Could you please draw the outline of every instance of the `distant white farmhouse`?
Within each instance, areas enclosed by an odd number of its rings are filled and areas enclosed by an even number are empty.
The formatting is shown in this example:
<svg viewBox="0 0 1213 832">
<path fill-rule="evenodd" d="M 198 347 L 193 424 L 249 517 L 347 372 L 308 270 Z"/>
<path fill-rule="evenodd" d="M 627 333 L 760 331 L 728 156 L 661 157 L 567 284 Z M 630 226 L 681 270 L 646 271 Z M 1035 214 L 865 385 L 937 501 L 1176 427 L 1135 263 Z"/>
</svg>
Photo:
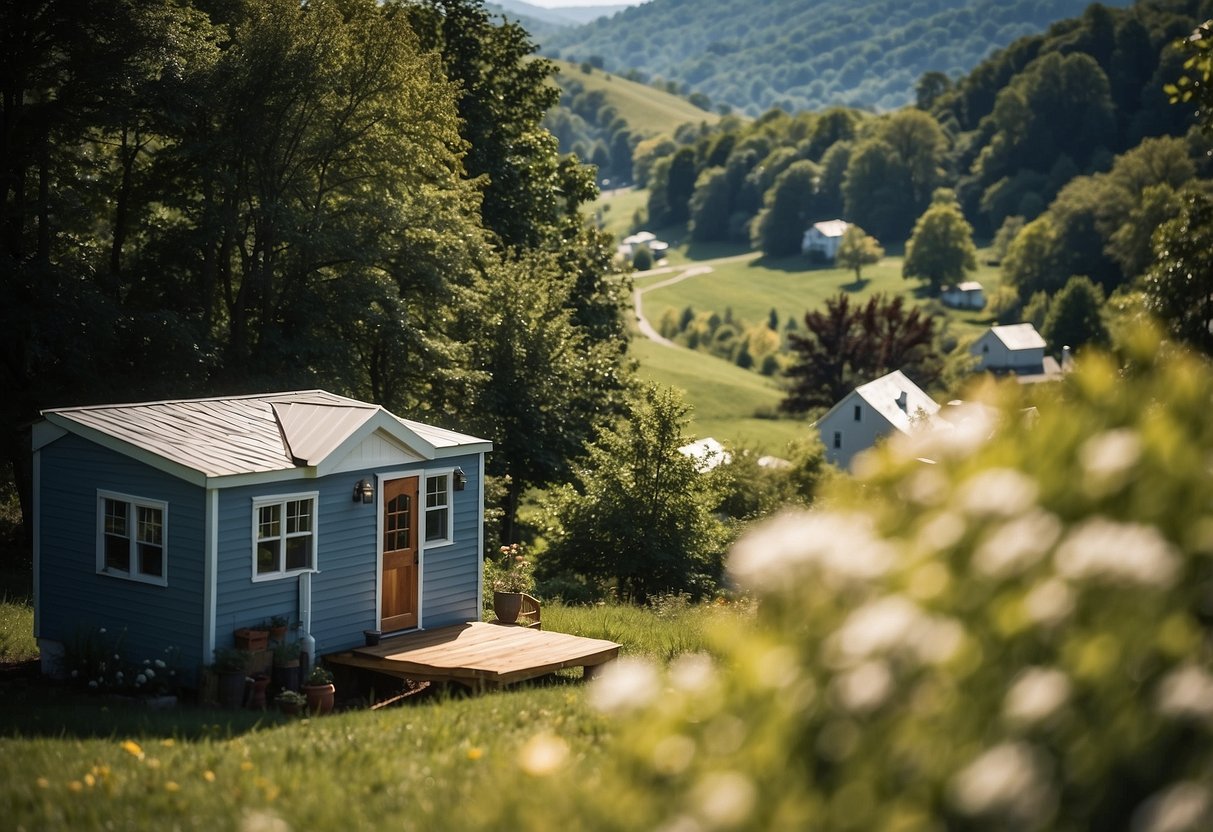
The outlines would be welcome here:
<svg viewBox="0 0 1213 832">
<path fill-rule="evenodd" d="M 827 261 L 833 261 L 846 231 L 850 227 L 848 223 L 840 219 L 835 219 L 816 223 L 805 232 L 802 241 L 802 254 L 818 256 Z"/>
<path fill-rule="evenodd" d="M 945 287 L 941 294 L 941 300 L 944 305 L 952 308 L 978 310 L 983 309 L 986 303 L 982 284 L 976 281 L 966 281 L 954 286 Z"/>
<path fill-rule="evenodd" d="M 720 442 L 712 437 L 707 437 L 677 448 L 679 452 L 694 461 L 697 470 L 701 473 L 709 471 L 722 464 L 726 464 L 731 461 L 731 455 Z"/>
<path fill-rule="evenodd" d="M 637 250 L 642 246 L 647 247 L 652 254 L 654 262 L 664 258 L 668 252 L 669 244 L 658 239 L 652 232 L 640 231 L 623 239 L 617 249 L 617 254 L 624 259 L 631 260 Z"/>
<path fill-rule="evenodd" d="M 880 439 L 895 431 L 908 435 L 917 421 L 925 420 L 926 428 L 935 428 L 940 406 L 899 370 L 858 387 L 841 400 L 817 422 L 827 459 L 842 468 L 850 468 L 855 455 L 871 447 Z"/>
<path fill-rule="evenodd" d="M 988 371 L 998 375 L 1013 374 L 1020 383 L 1032 383 L 1059 379 L 1063 371 L 1055 358 L 1045 354 L 1047 343 L 1030 322 L 1004 326 L 993 326 L 970 347 L 970 352 L 979 359 L 978 369 Z"/>
</svg>

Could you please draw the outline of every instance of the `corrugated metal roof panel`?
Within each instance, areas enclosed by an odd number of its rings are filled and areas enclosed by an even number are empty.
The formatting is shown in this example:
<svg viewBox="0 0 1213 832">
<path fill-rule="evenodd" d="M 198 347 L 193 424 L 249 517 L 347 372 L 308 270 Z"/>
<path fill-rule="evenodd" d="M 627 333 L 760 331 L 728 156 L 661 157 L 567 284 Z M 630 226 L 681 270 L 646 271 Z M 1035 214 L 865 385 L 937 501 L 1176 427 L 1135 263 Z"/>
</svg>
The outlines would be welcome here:
<svg viewBox="0 0 1213 832">
<path fill-rule="evenodd" d="M 70 430 L 73 423 L 209 477 L 278 471 L 319 464 L 381 412 L 392 417 L 403 429 L 401 439 L 406 439 L 409 432 L 436 447 L 448 448 L 483 443 L 480 439 L 390 415 L 377 406 L 318 390 L 248 396 L 153 402 L 47 410 L 43 415 L 56 417 L 60 425 Z"/>
<path fill-rule="evenodd" d="M 899 370 L 897 370 L 873 381 L 856 388 L 855 392 L 872 406 L 895 428 L 904 433 L 910 433 L 914 416 L 921 411 L 926 414 L 928 421 L 933 423 L 933 418 L 941 407 Z M 900 403 L 902 394 L 905 394 L 904 404 Z"/>
<path fill-rule="evenodd" d="M 1046 342 L 1037 331 L 1032 323 L 1022 323 L 1014 325 L 994 326 L 990 329 L 998 339 L 1010 350 L 1041 349 L 1046 348 Z"/>
</svg>

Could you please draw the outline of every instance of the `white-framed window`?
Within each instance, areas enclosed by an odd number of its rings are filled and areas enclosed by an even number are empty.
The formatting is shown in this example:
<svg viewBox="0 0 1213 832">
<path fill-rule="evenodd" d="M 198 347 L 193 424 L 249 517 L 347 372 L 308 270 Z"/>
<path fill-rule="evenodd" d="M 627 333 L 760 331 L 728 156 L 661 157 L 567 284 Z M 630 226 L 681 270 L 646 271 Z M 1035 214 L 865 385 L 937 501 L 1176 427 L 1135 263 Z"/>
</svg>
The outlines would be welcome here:
<svg viewBox="0 0 1213 832">
<path fill-rule="evenodd" d="M 427 473 L 425 484 L 424 523 L 423 528 L 425 545 L 430 546 L 452 542 L 452 528 L 453 514 L 451 509 L 452 481 L 452 471 L 439 473 Z"/>
<path fill-rule="evenodd" d="M 317 492 L 282 495 L 254 498 L 252 513 L 252 581 L 277 579 L 316 570 L 317 536 Z"/>
<path fill-rule="evenodd" d="M 97 570 L 100 574 L 167 587 L 167 502 L 100 490 L 97 502 Z"/>
</svg>

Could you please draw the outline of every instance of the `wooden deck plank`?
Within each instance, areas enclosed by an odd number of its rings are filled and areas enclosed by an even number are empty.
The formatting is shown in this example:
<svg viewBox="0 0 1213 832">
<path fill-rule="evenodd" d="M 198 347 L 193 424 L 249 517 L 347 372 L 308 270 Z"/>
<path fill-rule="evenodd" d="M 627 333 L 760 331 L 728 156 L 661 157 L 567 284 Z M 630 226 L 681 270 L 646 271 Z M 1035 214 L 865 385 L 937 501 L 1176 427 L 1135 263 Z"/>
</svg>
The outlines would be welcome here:
<svg viewBox="0 0 1213 832">
<path fill-rule="evenodd" d="M 508 684 L 571 667 L 596 667 L 617 657 L 620 646 L 614 642 L 522 627 L 505 626 L 483 622 L 470 623 L 414 632 L 388 638 L 376 646 L 359 648 L 325 658 L 334 663 L 374 670 L 403 678 L 433 681 L 457 681 L 471 683 Z"/>
</svg>

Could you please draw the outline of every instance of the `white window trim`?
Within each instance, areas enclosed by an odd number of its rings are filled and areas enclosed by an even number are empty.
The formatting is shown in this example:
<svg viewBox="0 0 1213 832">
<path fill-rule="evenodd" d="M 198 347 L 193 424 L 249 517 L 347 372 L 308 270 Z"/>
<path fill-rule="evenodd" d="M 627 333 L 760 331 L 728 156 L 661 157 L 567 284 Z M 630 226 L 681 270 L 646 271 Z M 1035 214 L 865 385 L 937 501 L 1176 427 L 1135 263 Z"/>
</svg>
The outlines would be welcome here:
<svg viewBox="0 0 1213 832">
<path fill-rule="evenodd" d="M 454 496 L 453 477 L 454 467 L 449 468 L 425 470 L 422 477 L 421 488 L 421 496 L 422 510 L 419 525 L 419 543 L 422 549 L 430 549 L 453 545 L 455 543 L 453 531 L 454 509 Z M 428 515 L 430 508 L 426 505 L 428 493 L 428 479 L 440 477 L 445 478 L 447 498 L 447 523 L 444 537 L 431 540 L 426 538 L 426 530 L 428 526 Z"/>
<path fill-rule="evenodd" d="M 290 578 L 306 573 L 318 573 L 319 541 L 319 491 L 274 495 L 266 495 L 253 498 L 251 510 L 250 553 L 251 581 L 255 583 Z M 311 500 L 313 509 L 312 538 L 312 567 L 259 574 L 257 570 L 258 529 L 259 525 L 259 508 L 270 505 L 282 505 L 280 544 L 286 539 L 285 525 L 286 521 L 286 502 Z M 285 568 L 285 552 L 283 552 L 283 565 Z"/>
<path fill-rule="evenodd" d="M 97 515 L 96 522 L 96 574 L 161 587 L 168 586 L 169 562 L 169 549 L 168 502 L 116 492 L 98 489 L 95 503 Z M 138 560 L 137 547 L 137 507 L 159 510 L 162 518 L 161 539 L 162 575 L 158 577 L 134 571 L 121 571 L 107 567 L 105 560 L 105 503 L 107 499 L 128 504 L 130 508 L 128 519 L 130 535 L 130 562 L 133 567 Z"/>
</svg>

